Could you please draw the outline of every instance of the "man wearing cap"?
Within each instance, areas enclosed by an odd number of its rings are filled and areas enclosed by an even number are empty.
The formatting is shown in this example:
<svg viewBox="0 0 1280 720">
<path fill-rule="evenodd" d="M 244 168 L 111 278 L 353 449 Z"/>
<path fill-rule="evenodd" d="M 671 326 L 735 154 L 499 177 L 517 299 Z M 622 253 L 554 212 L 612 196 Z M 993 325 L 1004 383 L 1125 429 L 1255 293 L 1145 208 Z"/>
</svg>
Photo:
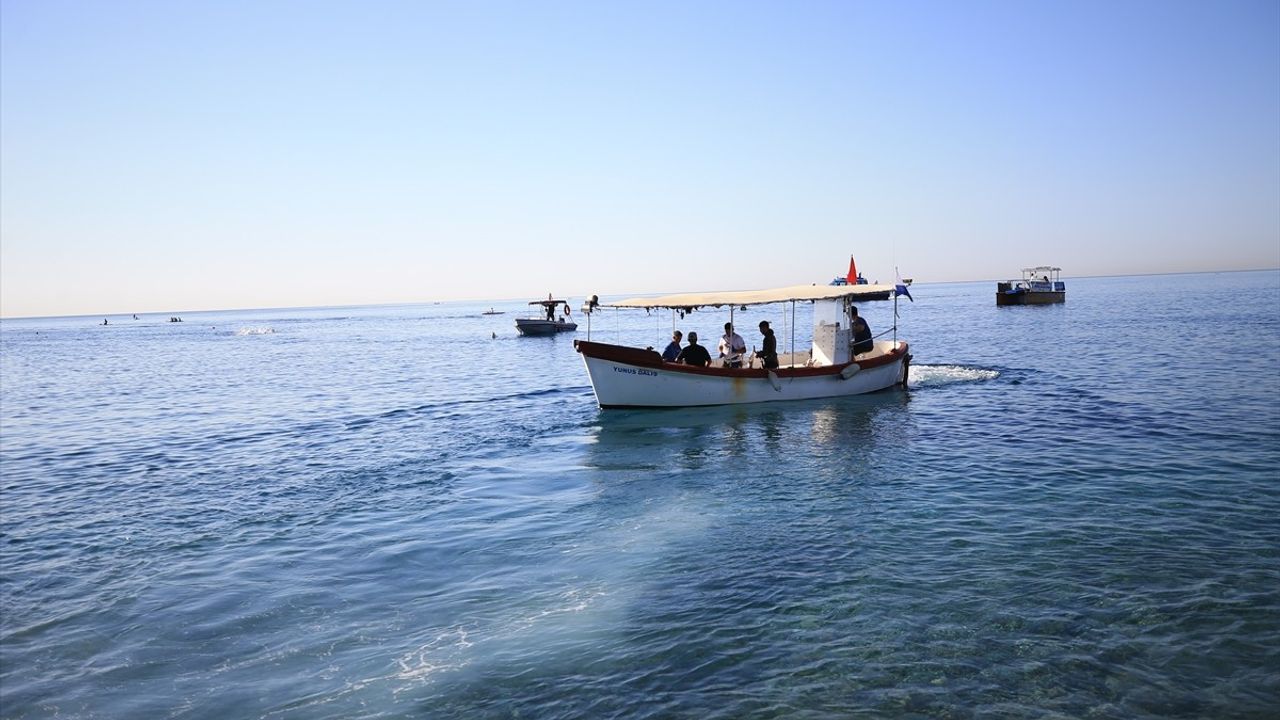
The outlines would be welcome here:
<svg viewBox="0 0 1280 720">
<path fill-rule="evenodd" d="M 697 333 L 691 331 L 688 336 L 689 344 L 681 350 L 677 358 L 677 362 L 682 362 L 689 365 L 701 367 L 705 367 L 710 364 L 711 360 L 709 353 L 705 348 L 698 344 L 698 337 Z"/>
</svg>

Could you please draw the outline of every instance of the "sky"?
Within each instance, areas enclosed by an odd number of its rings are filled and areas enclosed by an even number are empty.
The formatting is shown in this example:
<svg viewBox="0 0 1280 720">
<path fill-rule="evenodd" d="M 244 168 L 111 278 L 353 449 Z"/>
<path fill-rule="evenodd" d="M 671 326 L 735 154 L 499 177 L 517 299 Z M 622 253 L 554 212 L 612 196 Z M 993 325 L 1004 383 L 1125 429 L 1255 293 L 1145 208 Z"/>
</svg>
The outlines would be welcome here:
<svg viewBox="0 0 1280 720">
<path fill-rule="evenodd" d="M 911 277 L 918 283 L 1007 278 L 1028 265 L 1058 265 L 1066 277 L 1280 268 L 1280 4 L 1272 0 L 1122 0 L 923 2 L 811 1 L 430 2 L 0 0 L 0 314 L 6 317 L 442 301 L 764 288 L 827 280 L 845 271 L 851 253 L 869 280 Z"/>
</svg>

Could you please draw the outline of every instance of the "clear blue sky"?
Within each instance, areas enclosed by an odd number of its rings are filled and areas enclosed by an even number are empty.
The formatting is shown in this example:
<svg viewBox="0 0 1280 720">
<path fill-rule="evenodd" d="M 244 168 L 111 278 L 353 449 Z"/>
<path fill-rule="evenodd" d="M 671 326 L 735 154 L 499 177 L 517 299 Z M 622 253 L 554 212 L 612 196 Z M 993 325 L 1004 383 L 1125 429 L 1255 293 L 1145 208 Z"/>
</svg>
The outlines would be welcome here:
<svg viewBox="0 0 1280 720">
<path fill-rule="evenodd" d="M 1000 278 L 1031 264 L 1060 264 L 1066 276 L 1280 267 L 1280 4 L 1273 0 L 1002 2 L 262 2 L 3 0 L 0 12 L 0 313 L 7 316 L 338 304 L 751 288 L 826 280 L 845 269 L 850 252 L 871 279 L 889 280 L 895 265 L 918 282 Z"/>
</svg>

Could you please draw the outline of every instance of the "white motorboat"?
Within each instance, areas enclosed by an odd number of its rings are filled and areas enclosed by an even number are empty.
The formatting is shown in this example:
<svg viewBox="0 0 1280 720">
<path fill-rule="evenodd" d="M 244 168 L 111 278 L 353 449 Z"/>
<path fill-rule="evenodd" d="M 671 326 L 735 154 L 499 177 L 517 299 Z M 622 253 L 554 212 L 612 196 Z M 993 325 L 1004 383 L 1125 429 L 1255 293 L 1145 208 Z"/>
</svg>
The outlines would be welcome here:
<svg viewBox="0 0 1280 720">
<path fill-rule="evenodd" d="M 860 339 L 856 344 L 852 332 L 854 303 L 893 297 L 896 319 L 898 294 L 910 296 L 904 285 L 805 285 L 758 291 L 681 294 L 588 305 L 588 340 L 575 340 L 575 348 L 581 354 L 600 408 L 645 408 L 707 406 L 833 397 L 868 393 L 906 385 L 911 357 L 907 343 L 896 338 L 896 320 L 891 339 Z M 725 367 L 723 361 L 715 360 L 707 368 L 665 361 L 655 350 L 590 341 L 590 312 L 598 307 L 657 309 L 662 308 L 684 313 L 703 307 L 728 307 L 730 323 L 734 308 L 790 302 L 793 329 L 796 302 L 814 302 L 814 325 L 810 348 L 796 351 L 793 331 L 791 352 L 778 352 L 778 367 L 766 368 L 758 357 L 740 367 Z"/>
<path fill-rule="evenodd" d="M 1061 303 L 1065 302 L 1065 284 L 1060 278 L 1061 268 L 1050 266 L 1040 266 L 1022 269 L 1022 279 L 997 283 L 996 303 L 999 306 L 1014 305 L 1031 305 Z"/>
<path fill-rule="evenodd" d="M 552 335 L 559 332 L 569 332 L 577 330 L 577 324 L 570 319 L 571 308 L 567 301 L 554 299 L 549 295 L 547 300 L 531 301 L 528 305 L 541 307 L 539 314 L 529 317 L 516 319 L 516 326 L 519 333 L 523 335 Z M 557 316 L 557 310 L 563 311 Z"/>
</svg>

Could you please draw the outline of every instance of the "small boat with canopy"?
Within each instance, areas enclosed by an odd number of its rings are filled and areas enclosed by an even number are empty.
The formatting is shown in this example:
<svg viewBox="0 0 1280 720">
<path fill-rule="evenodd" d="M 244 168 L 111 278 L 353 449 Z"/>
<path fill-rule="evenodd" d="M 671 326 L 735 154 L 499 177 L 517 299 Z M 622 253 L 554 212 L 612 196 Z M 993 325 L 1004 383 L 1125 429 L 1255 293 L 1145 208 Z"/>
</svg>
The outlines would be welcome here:
<svg viewBox="0 0 1280 720">
<path fill-rule="evenodd" d="M 1022 269 L 1022 279 L 997 283 L 996 304 L 999 306 L 1061 303 L 1065 302 L 1065 284 L 1060 278 L 1061 267 L 1040 266 Z"/>
<path fill-rule="evenodd" d="M 516 319 L 516 326 L 519 333 L 523 335 L 551 335 L 561 332 L 577 331 L 577 324 L 571 320 L 571 307 L 567 301 L 554 299 L 549 294 L 547 300 L 531 301 L 529 306 L 538 306 L 542 309 L 537 313 L 529 317 Z M 563 311 L 557 317 L 557 310 Z"/>
<path fill-rule="evenodd" d="M 767 290 L 678 294 L 599 304 L 594 297 L 583 307 L 587 314 L 588 340 L 576 340 L 600 408 L 646 408 L 708 406 L 833 397 L 868 393 L 906 385 L 911 357 L 907 343 L 897 339 L 898 295 L 910 295 L 904 285 L 847 284 L 843 285 L 800 285 Z M 739 367 L 728 367 L 719 359 L 705 367 L 665 361 L 653 348 L 639 348 L 591 341 L 591 315 L 601 308 L 667 310 L 684 315 L 699 308 L 727 308 L 731 324 L 735 309 L 778 304 L 790 312 L 790 338 L 777 338 L 778 367 L 766 368 L 758 357 Z M 852 330 L 856 313 L 855 303 L 890 298 L 894 299 L 894 326 L 874 339 L 855 339 Z M 796 348 L 795 313 L 796 303 L 813 303 L 813 333 L 808 347 Z M 789 351 L 784 353 L 784 341 L 789 341 Z"/>
</svg>

